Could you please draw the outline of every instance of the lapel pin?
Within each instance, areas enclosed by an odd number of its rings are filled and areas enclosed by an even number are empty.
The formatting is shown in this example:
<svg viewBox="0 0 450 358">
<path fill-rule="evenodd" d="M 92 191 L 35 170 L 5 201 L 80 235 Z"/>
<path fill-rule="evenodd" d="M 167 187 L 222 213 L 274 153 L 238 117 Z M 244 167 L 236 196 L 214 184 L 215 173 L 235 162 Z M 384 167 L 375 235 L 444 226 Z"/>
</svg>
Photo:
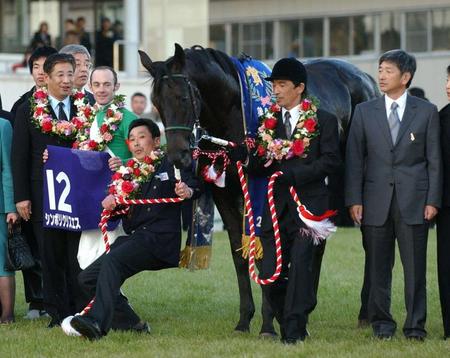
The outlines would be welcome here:
<svg viewBox="0 0 450 358">
<path fill-rule="evenodd" d="M 413 133 L 411 131 L 410 136 L 411 141 L 414 141 L 415 139 L 415 137 Z"/>
</svg>

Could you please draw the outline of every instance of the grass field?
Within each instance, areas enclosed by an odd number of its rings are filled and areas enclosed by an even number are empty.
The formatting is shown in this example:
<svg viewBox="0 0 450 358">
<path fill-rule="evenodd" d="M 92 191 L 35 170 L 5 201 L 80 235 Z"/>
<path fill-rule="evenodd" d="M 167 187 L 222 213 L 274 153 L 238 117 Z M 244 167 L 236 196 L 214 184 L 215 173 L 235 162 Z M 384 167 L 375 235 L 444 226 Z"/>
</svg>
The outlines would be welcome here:
<svg viewBox="0 0 450 358">
<path fill-rule="evenodd" d="M 250 334 L 237 334 L 232 331 L 238 319 L 238 291 L 226 234 L 219 233 L 215 236 L 212 264 L 209 270 L 193 272 L 175 269 L 158 272 L 144 272 L 127 281 L 124 290 L 136 310 L 153 327 L 151 335 L 112 332 L 100 341 L 92 342 L 79 338 L 65 336 L 60 329 L 47 329 L 47 319 L 28 322 L 21 317 L 26 313 L 21 276 L 17 276 L 18 283 L 16 309 L 17 323 L 7 326 L 0 326 L 0 357 L 213 357 L 381 357 L 450 357 L 450 341 L 442 341 L 442 328 L 437 286 L 435 230 L 430 231 L 428 255 L 428 312 L 427 329 L 430 337 L 423 343 L 406 341 L 402 336 L 401 329 L 404 320 L 403 283 L 400 261 L 397 255 L 393 285 L 393 313 L 400 328 L 392 341 L 380 341 L 372 338 L 370 329 L 356 329 L 363 264 L 363 254 L 358 229 L 340 229 L 328 244 L 323 262 L 318 305 L 310 319 L 309 330 L 312 336 L 305 343 L 294 346 L 285 346 L 277 341 L 259 340 L 260 313 L 255 314 Z M 260 290 L 254 285 L 254 294 L 259 310 Z"/>
</svg>

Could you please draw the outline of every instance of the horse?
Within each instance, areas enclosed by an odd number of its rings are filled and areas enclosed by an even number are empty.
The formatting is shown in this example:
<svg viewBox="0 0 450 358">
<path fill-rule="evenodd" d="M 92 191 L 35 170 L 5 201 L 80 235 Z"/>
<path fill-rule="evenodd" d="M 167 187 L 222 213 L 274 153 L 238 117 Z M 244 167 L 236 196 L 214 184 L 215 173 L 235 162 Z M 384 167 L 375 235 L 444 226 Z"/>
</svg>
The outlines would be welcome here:
<svg viewBox="0 0 450 358">
<path fill-rule="evenodd" d="M 198 124 L 212 136 L 222 138 L 235 143 L 243 143 L 245 139 L 239 79 L 233 63 L 226 53 L 213 49 L 199 46 L 184 49 L 176 43 L 174 55 L 165 61 L 152 61 L 145 52 L 139 51 L 142 64 L 153 78 L 151 100 L 159 112 L 166 131 L 168 157 L 177 167 L 189 167 L 192 160 L 190 144 L 194 124 Z M 376 84 L 371 77 L 345 61 L 320 59 L 306 62 L 308 77 L 307 91 L 319 99 L 322 108 L 336 115 L 343 137 L 356 104 L 377 96 Z M 240 301 L 239 310 L 239 320 L 234 329 L 239 332 L 248 332 L 255 310 L 248 271 L 248 264 L 239 251 L 241 247 L 243 208 L 243 198 L 235 166 L 229 166 L 227 170 L 225 188 L 213 186 L 213 198 L 227 230 L 238 283 Z M 272 312 L 263 295 L 262 314 L 263 321 L 260 333 L 264 335 L 275 335 Z"/>
</svg>

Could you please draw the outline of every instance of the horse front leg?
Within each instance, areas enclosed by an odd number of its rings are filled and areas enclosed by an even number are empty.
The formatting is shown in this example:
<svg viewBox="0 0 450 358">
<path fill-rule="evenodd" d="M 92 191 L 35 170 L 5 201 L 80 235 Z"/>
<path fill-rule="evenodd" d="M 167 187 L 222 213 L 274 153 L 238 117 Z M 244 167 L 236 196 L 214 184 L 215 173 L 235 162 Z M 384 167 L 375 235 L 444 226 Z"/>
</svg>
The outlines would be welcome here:
<svg viewBox="0 0 450 358">
<path fill-rule="evenodd" d="M 235 328 L 235 331 L 242 332 L 249 332 L 250 328 L 250 322 L 253 317 L 255 312 L 255 308 L 248 271 L 248 261 L 242 258 L 240 249 L 242 245 L 241 239 L 242 237 L 242 213 L 239 208 L 243 206 L 235 201 L 236 197 L 231 195 L 223 190 L 217 188 L 213 191 L 215 202 L 227 230 L 230 242 L 230 246 L 238 284 L 240 302 L 239 309 L 239 321 Z"/>
</svg>

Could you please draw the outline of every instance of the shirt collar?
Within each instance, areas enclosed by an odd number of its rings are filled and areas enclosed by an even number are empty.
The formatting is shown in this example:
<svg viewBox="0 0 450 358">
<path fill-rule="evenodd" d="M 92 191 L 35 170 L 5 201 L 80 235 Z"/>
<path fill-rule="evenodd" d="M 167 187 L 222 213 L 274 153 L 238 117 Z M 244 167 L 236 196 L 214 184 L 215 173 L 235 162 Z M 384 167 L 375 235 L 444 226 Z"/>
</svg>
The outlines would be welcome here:
<svg viewBox="0 0 450 358">
<path fill-rule="evenodd" d="M 70 103 L 70 96 L 68 96 L 64 99 L 61 101 L 49 94 L 48 96 L 50 105 L 56 114 L 58 109 L 58 104 L 61 102 L 63 102 L 65 107 L 64 107 L 66 112 L 70 113 L 71 104 Z"/>
<path fill-rule="evenodd" d="M 390 112 L 392 103 L 395 102 L 398 104 L 398 111 L 403 113 L 404 110 L 406 106 L 407 95 L 407 91 L 405 89 L 405 91 L 400 97 L 395 100 L 391 98 L 387 95 L 385 95 L 385 101 L 386 109 L 389 113 Z"/>
</svg>

